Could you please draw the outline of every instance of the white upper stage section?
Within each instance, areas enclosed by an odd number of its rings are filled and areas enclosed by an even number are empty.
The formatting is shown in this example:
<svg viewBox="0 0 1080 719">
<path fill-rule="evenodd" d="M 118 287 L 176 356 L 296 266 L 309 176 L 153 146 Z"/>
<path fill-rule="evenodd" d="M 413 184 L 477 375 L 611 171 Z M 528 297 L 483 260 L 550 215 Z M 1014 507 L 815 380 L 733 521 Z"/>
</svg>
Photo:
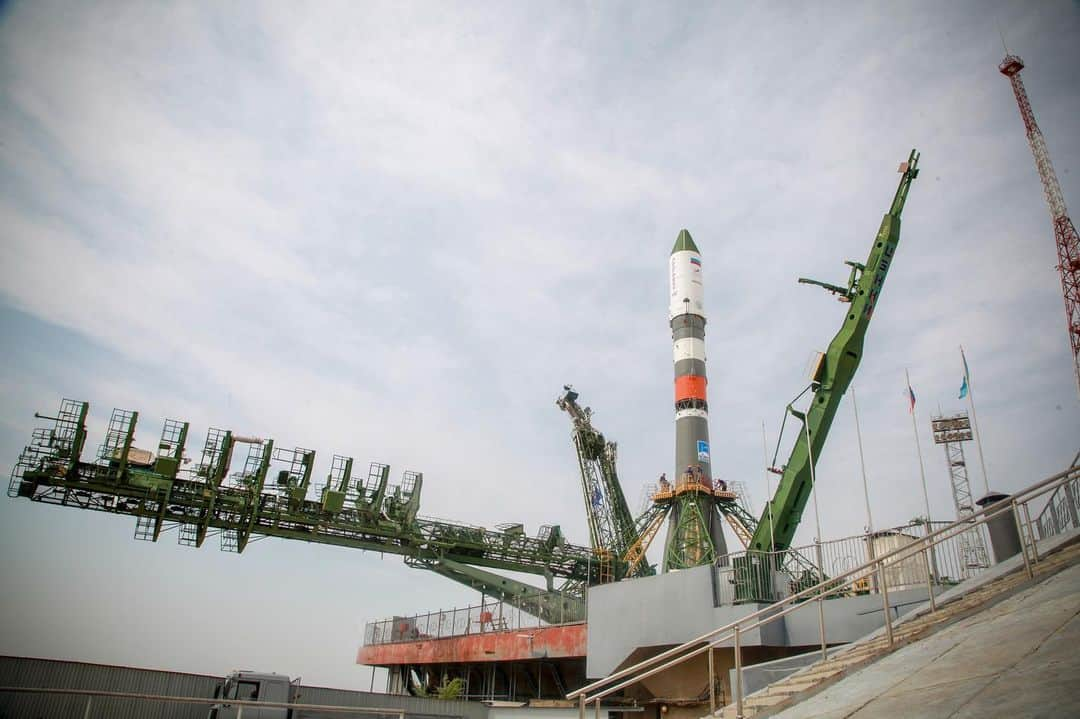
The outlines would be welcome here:
<svg viewBox="0 0 1080 719">
<path fill-rule="evenodd" d="M 679 315 L 688 313 L 705 317 L 703 302 L 703 286 L 702 263 L 700 252 L 687 250 L 672 252 L 670 258 L 669 287 L 670 291 L 669 304 L 669 320 Z"/>
</svg>

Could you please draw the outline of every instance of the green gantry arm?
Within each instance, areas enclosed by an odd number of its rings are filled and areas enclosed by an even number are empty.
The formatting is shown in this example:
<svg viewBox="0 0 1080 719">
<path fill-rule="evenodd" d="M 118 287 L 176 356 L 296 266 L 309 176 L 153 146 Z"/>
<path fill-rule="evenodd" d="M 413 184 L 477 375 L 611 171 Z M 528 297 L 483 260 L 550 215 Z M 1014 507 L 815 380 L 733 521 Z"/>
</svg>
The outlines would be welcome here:
<svg viewBox="0 0 1080 719">
<path fill-rule="evenodd" d="M 912 182 L 918 175 L 918 153 L 913 149 L 907 162 L 899 166 L 902 177 L 889 210 L 884 216 L 865 263 L 846 262 L 852 268 L 847 288 L 800 278 L 799 282 L 819 285 L 849 301 L 843 324 L 829 346 L 812 379 L 812 395 L 806 412 L 797 412 L 789 406 L 788 411 L 803 423 L 793 447 L 774 496 L 765 508 L 750 541 L 749 550 L 768 551 L 774 546 L 778 552 L 789 548 L 812 489 L 811 463 L 817 461 L 842 398 L 853 378 L 862 357 L 864 339 L 900 239 L 901 215 Z"/>
</svg>

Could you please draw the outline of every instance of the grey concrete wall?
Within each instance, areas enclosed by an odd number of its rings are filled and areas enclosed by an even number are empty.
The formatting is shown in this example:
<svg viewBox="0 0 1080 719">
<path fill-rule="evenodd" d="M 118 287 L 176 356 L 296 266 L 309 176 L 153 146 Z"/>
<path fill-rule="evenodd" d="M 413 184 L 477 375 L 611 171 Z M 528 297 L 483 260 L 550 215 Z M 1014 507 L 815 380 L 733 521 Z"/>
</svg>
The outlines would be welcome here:
<svg viewBox="0 0 1080 719">
<path fill-rule="evenodd" d="M 618 669 L 635 649 L 642 647 L 666 647 L 678 645 L 761 609 L 763 604 L 713 606 L 712 566 L 703 566 L 676 572 L 594 587 L 589 592 L 588 606 L 587 677 L 601 678 Z M 880 594 L 829 599 L 823 604 L 828 644 L 851 642 L 883 626 L 883 610 Z M 745 646 L 816 646 L 820 641 L 818 610 L 816 602 L 807 602 L 804 607 L 771 624 L 743 634 L 741 641 Z M 889 593 L 894 618 L 927 600 L 926 588 L 916 588 Z M 728 640 L 718 646 L 732 646 Z"/>
<path fill-rule="evenodd" d="M 591 678 L 606 676 L 614 671 L 636 648 L 677 645 L 755 611 L 765 605 L 754 604 L 713 607 L 712 566 L 703 566 L 669 573 L 590 588 L 588 604 L 587 676 Z M 783 627 L 766 627 L 766 644 L 783 644 Z M 751 644 L 761 644 L 761 634 L 754 632 L 745 638 Z"/>
<path fill-rule="evenodd" d="M 831 644 L 852 642 L 884 626 L 882 597 L 876 593 L 862 596 L 844 597 L 826 600 L 823 604 L 827 642 Z M 819 616 L 816 602 L 805 602 L 804 607 L 784 617 L 788 646 L 811 646 L 820 644 Z M 926 601 L 928 596 L 925 587 L 889 592 L 889 599 L 894 619 Z"/>
<path fill-rule="evenodd" d="M 785 658 L 757 664 L 743 668 L 742 679 L 742 688 L 743 696 L 753 693 L 821 659 L 820 649 Z M 728 686 L 734 686 L 736 682 L 735 671 L 732 667 L 728 673 Z"/>
</svg>

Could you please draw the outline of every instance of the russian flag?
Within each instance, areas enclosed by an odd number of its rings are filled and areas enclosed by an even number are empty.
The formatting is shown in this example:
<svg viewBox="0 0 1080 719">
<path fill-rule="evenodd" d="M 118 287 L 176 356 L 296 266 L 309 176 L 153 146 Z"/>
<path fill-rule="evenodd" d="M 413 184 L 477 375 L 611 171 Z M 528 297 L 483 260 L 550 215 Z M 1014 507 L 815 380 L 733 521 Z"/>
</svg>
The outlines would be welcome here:
<svg viewBox="0 0 1080 719">
<path fill-rule="evenodd" d="M 908 392 L 910 403 L 909 409 L 909 413 L 913 413 L 916 402 L 916 399 L 913 390 L 909 384 L 908 386 Z"/>
</svg>

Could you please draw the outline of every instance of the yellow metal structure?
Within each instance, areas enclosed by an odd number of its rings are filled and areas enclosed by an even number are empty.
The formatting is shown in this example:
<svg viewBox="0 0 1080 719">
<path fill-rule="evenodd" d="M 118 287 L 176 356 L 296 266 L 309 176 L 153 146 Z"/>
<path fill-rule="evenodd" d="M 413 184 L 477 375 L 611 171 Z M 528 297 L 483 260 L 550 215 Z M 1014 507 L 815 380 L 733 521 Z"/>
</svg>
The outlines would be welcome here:
<svg viewBox="0 0 1080 719">
<path fill-rule="evenodd" d="M 643 561 L 652 542 L 662 526 L 667 515 L 665 511 L 659 511 L 654 513 L 651 519 L 645 526 L 627 552 L 624 558 L 628 568 L 628 575 L 632 575 L 638 564 Z"/>
</svg>

